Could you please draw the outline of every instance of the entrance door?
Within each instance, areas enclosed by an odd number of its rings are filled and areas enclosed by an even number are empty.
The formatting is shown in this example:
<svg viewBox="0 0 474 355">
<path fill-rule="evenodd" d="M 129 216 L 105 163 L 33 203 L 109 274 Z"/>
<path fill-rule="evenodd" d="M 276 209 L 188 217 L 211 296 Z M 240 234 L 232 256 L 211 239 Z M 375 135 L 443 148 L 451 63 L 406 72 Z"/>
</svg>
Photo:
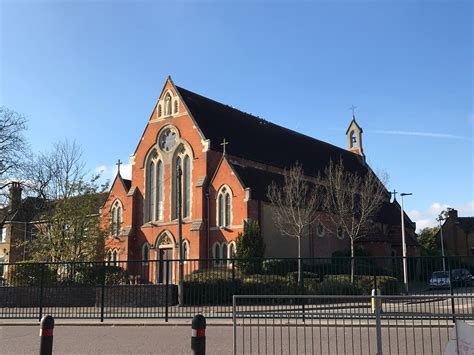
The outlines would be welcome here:
<svg viewBox="0 0 474 355">
<path fill-rule="evenodd" d="M 159 256 L 157 270 L 158 268 L 157 283 L 166 283 L 167 272 L 168 274 L 168 281 L 170 284 L 173 282 L 172 267 L 172 262 L 167 262 L 167 260 L 172 260 L 173 256 L 173 248 L 163 248 L 159 250 Z"/>
</svg>

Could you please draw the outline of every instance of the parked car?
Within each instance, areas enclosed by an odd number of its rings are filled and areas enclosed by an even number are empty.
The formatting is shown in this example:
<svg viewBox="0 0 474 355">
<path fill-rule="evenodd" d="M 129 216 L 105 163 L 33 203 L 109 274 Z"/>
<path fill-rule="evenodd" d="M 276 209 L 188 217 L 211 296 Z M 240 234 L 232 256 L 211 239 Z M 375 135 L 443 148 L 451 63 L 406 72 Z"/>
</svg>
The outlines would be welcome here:
<svg viewBox="0 0 474 355">
<path fill-rule="evenodd" d="M 472 276 L 470 272 L 466 269 L 462 268 L 463 269 L 453 269 L 451 272 L 451 277 L 453 285 L 453 286 L 458 287 L 467 287 L 472 285 Z"/>
<path fill-rule="evenodd" d="M 429 288 L 432 289 L 449 288 L 450 286 L 449 273 L 446 271 L 437 271 L 433 272 L 431 277 L 429 281 Z"/>
</svg>

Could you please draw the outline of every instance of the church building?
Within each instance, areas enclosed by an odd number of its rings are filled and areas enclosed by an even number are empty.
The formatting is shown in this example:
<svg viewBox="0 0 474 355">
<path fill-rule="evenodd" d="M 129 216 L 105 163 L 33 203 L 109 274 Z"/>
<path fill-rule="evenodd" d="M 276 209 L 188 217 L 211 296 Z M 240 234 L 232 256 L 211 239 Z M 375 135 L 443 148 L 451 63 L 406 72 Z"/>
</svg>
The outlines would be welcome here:
<svg viewBox="0 0 474 355">
<path fill-rule="evenodd" d="M 108 197 L 101 210 L 104 225 L 111 225 L 111 234 L 105 243 L 109 260 L 162 260 L 178 258 L 178 220 L 177 195 L 181 189 L 182 235 L 184 256 L 189 259 L 214 258 L 223 260 L 231 258 L 236 249 L 235 239 L 243 230 L 245 220 L 258 220 L 266 245 L 266 255 L 270 257 L 297 257 L 297 241 L 280 234 L 272 220 L 272 208 L 267 197 L 267 188 L 273 181 L 282 181 L 284 169 L 294 166 L 297 161 L 301 164 L 307 176 L 314 177 L 327 166 L 330 160 L 338 161 L 342 158 L 346 169 L 363 172 L 371 168 L 366 164 L 362 141 L 362 129 L 353 117 L 347 132 L 347 150 L 288 129 L 202 96 L 176 85 L 168 77 L 136 148 L 131 157 L 132 171 L 131 180 L 123 179 L 119 171 L 113 183 Z M 360 240 L 358 244 L 370 254 L 384 256 L 401 255 L 400 207 L 396 201 L 391 202 L 389 192 L 376 222 L 380 227 L 380 234 Z M 348 251 L 349 239 L 322 215 L 314 229 L 303 242 L 303 257 L 331 257 L 335 251 Z M 415 235 L 415 224 L 405 215 L 409 255 L 416 255 L 418 251 Z M 179 190 L 177 175 L 178 171 L 182 173 Z"/>
</svg>

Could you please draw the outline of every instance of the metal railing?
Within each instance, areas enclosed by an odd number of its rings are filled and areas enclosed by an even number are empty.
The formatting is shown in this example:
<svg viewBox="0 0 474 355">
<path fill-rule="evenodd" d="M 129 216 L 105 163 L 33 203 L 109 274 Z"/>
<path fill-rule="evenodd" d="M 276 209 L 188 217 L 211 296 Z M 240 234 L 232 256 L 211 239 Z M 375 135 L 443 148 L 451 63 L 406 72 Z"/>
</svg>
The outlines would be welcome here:
<svg viewBox="0 0 474 355">
<path fill-rule="evenodd" d="M 386 257 L 355 257 L 354 281 L 350 279 L 352 258 L 344 257 L 329 258 L 305 258 L 301 260 L 304 266 L 302 282 L 298 283 L 298 258 L 235 259 L 231 260 L 213 259 L 190 259 L 184 261 L 183 300 L 179 305 L 178 289 L 179 269 L 178 260 L 153 260 L 96 262 L 30 263 L 0 264 L 0 318 L 41 318 L 46 312 L 57 318 L 89 318 L 94 319 L 127 318 L 189 318 L 198 312 L 209 318 L 232 318 L 232 296 L 249 294 L 316 295 L 369 295 L 374 287 L 381 290 L 382 295 L 398 295 L 404 290 L 402 270 L 402 258 Z M 431 291 L 429 282 L 432 272 L 442 270 L 443 260 L 437 257 L 408 258 L 409 282 L 408 288 L 411 295 L 473 295 L 472 279 L 460 278 L 456 270 L 467 269 L 474 273 L 474 257 L 456 257 L 444 258 L 450 282 L 443 284 L 437 283 Z"/>
<path fill-rule="evenodd" d="M 474 319 L 472 298 L 464 295 L 448 295 L 439 297 L 427 296 L 347 296 L 333 295 L 325 296 L 303 295 L 234 295 L 233 300 L 233 354 L 442 354 L 448 341 L 452 338 L 453 321 Z M 455 312 L 451 312 L 453 304 Z"/>
</svg>

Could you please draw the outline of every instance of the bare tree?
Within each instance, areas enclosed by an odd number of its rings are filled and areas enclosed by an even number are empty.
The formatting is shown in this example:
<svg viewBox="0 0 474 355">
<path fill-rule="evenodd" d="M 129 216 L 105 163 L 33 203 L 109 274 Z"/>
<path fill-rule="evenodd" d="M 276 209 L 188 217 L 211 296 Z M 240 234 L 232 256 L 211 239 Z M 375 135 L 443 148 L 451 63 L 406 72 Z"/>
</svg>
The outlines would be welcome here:
<svg viewBox="0 0 474 355">
<path fill-rule="evenodd" d="M 8 175 L 19 168 L 24 156 L 27 146 L 26 141 L 23 134 L 26 129 L 26 118 L 22 115 L 3 106 L 0 109 L 0 181 L 3 181 L 9 177 Z"/>
<path fill-rule="evenodd" d="M 9 199 L 9 193 L 8 189 L 14 177 L 18 173 L 28 147 L 24 135 L 27 120 L 24 116 L 3 106 L 0 109 L 0 204 L 8 205 Z M 4 210 L 0 223 L 0 227 L 4 224 L 6 220 L 15 214 L 16 210 Z"/>
<path fill-rule="evenodd" d="M 385 187 L 388 178 L 385 174 L 381 180 L 368 168 L 365 173 L 352 172 L 345 169 L 342 159 L 336 164 L 331 161 L 325 170 L 324 176 L 320 178 L 320 185 L 324 190 L 324 196 L 323 209 L 327 214 L 337 228 L 342 228 L 343 233 L 347 235 L 350 239 L 351 261 L 351 283 L 354 279 L 354 245 L 355 241 L 367 235 L 374 228 L 373 219 L 379 210 L 384 200 L 388 198 L 388 193 Z"/>
<path fill-rule="evenodd" d="M 89 259 L 97 259 L 102 254 L 104 237 L 108 232 L 101 227 L 99 208 L 103 202 L 104 194 L 108 186 L 99 184 L 99 174 L 88 177 L 82 157 L 82 151 L 77 144 L 66 141 L 54 145 L 54 149 L 50 153 L 42 154 L 31 160 L 28 166 L 32 183 L 31 188 L 46 204 L 40 222 L 36 226 L 38 230 L 36 239 L 29 241 L 27 245 L 28 253 L 34 260 L 75 261 Z"/>
<path fill-rule="evenodd" d="M 281 233 L 286 236 L 296 238 L 298 242 L 298 256 L 299 260 L 298 273 L 298 282 L 301 283 L 302 279 L 301 239 L 307 234 L 311 226 L 316 221 L 316 214 L 321 202 L 319 190 L 319 186 L 305 178 L 304 172 L 302 167 L 298 162 L 295 166 L 285 171 L 283 184 L 278 184 L 274 182 L 268 187 L 267 196 L 273 207 L 273 219 L 275 224 Z"/>
</svg>

